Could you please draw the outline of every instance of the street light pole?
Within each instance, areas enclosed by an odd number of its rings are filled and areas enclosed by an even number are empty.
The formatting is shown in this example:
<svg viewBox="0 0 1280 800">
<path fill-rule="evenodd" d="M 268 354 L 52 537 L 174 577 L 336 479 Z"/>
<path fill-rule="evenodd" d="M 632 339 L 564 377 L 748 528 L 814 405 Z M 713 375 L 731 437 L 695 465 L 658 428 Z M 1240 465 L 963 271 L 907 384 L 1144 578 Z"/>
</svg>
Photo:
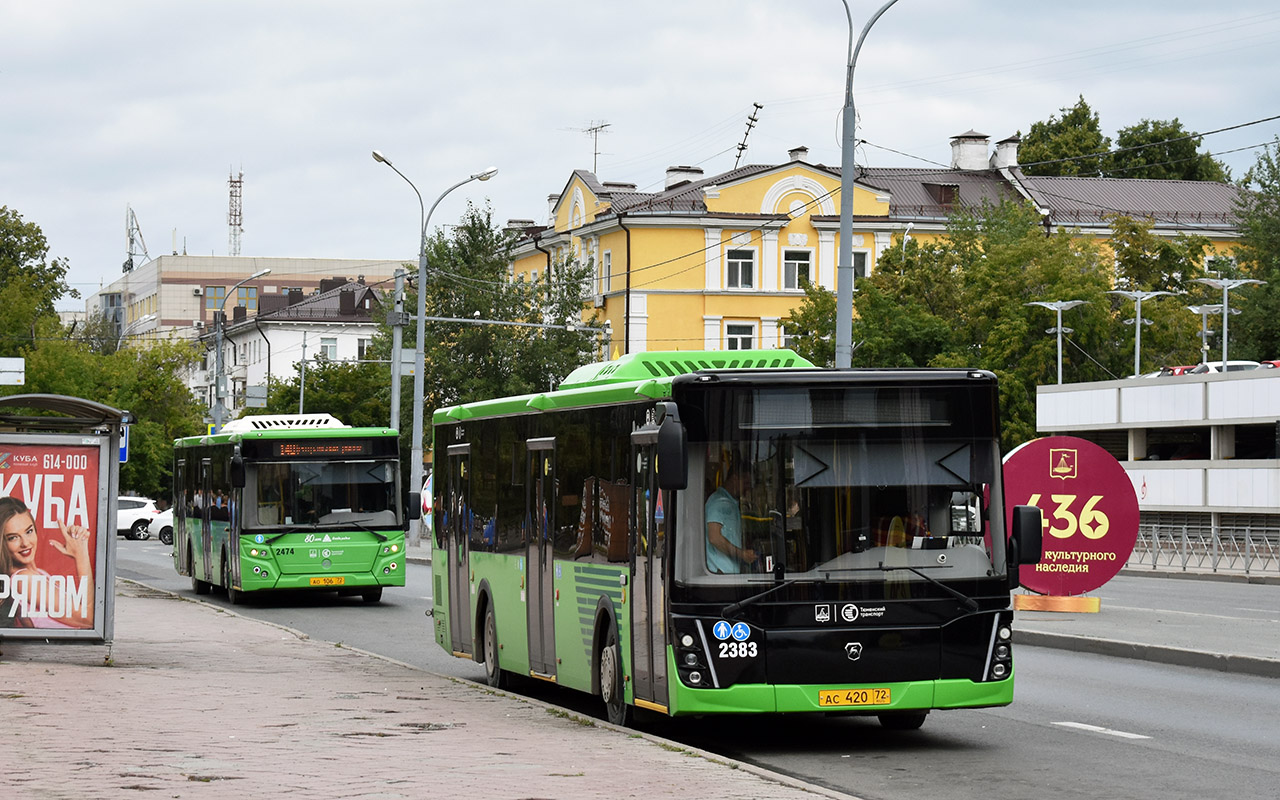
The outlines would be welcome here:
<svg viewBox="0 0 1280 800">
<path fill-rule="evenodd" d="M 1232 289 L 1247 285 L 1264 285 L 1265 281 L 1254 279 L 1233 279 L 1199 278 L 1195 281 L 1205 285 L 1222 290 L 1222 311 L 1223 321 L 1222 344 L 1222 371 L 1226 371 L 1228 359 L 1228 319 L 1230 314 L 1228 303 L 1228 293 Z"/>
<path fill-rule="evenodd" d="M 1201 316 L 1202 325 L 1199 337 L 1202 341 L 1201 346 L 1201 363 L 1207 363 L 1209 347 L 1208 341 L 1211 335 L 1208 329 L 1208 316 L 1222 313 L 1223 307 L 1219 304 L 1204 304 L 1199 305 L 1186 306 L 1187 309 Z"/>
<path fill-rule="evenodd" d="M 452 185 L 438 197 L 428 210 L 424 211 L 423 199 L 417 187 L 380 152 L 374 149 L 372 156 L 375 161 L 385 164 L 410 185 L 419 201 L 421 229 L 418 265 L 416 349 L 414 365 L 414 381 L 412 415 L 412 431 L 409 497 L 410 509 L 415 519 L 420 509 L 420 494 L 423 477 L 423 455 L 424 449 L 423 434 L 425 322 L 426 314 L 425 289 L 428 263 L 426 246 L 430 217 L 443 198 L 456 189 L 474 180 L 486 181 L 498 172 L 497 167 L 490 167 Z M 411 526 L 410 544 L 418 544 L 417 530 Z"/>
<path fill-rule="evenodd" d="M 1030 306 L 1038 306 L 1056 311 L 1056 327 L 1046 330 L 1046 333 L 1057 333 L 1057 384 L 1061 386 L 1063 379 L 1062 364 L 1063 360 L 1062 337 L 1063 333 L 1070 333 L 1072 329 L 1064 329 L 1062 322 L 1062 311 L 1087 303 L 1089 301 L 1077 300 L 1067 301 L 1035 301 L 1024 304 Z"/>
<path fill-rule="evenodd" d="M 231 288 L 223 298 L 218 311 L 215 340 L 216 344 L 215 399 L 213 412 L 215 431 L 221 430 L 226 413 L 224 399 L 226 394 L 225 389 L 225 384 L 223 350 L 223 334 L 225 305 L 228 298 L 239 288 L 245 284 L 269 273 L 271 268 L 266 268 L 255 273 L 235 284 Z"/>
<path fill-rule="evenodd" d="M 1140 374 L 1140 353 L 1141 329 L 1144 322 L 1141 312 L 1141 305 L 1144 300 L 1175 294 L 1168 291 L 1137 291 L 1113 290 L 1106 293 L 1126 297 L 1135 301 L 1135 317 L 1134 321 L 1135 329 L 1134 378 Z"/>
<path fill-rule="evenodd" d="M 852 262 L 852 216 L 855 175 L 856 127 L 856 118 L 853 94 L 853 80 L 857 57 L 867 33 L 882 14 L 898 0 L 890 0 L 877 10 L 863 28 L 855 47 L 853 33 L 853 22 L 848 0 L 840 0 L 844 5 L 849 28 L 849 56 L 847 66 L 845 100 L 842 117 L 842 138 L 840 228 L 840 243 L 837 270 L 837 294 L 835 368 L 850 368 L 852 358 L 852 322 L 854 283 L 855 277 Z"/>
</svg>

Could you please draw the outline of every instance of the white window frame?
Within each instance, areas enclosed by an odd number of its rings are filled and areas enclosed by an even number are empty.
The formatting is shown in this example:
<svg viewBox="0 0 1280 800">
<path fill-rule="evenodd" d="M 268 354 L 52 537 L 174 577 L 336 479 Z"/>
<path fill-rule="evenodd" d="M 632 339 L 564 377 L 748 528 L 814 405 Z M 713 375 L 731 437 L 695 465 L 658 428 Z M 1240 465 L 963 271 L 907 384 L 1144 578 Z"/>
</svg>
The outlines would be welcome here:
<svg viewBox="0 0 1280 800">
<path fill-rule="evenodd" d="M 599 263 L 600 274 L 595 294 L 603 294 L 612 290 L 612 254 L 611 250 L 604 250 L 601 254 L 601 259 Z"/>
<path fill-rule="evenodd" d="M 853 264 L 852 264 L 855 276 L 855 280 L 861 280 L 870 276 L 871 262 L 871 252 L 868 250 L 853 250 L 851 253 Z M 859 270 L 859 262 L 861 259 L 861 270 Z"/>
<path fill-rule="evenodd" d="M 815 283 L 815 253 L 813 248 L 802 248 L 788 247 L 783 250 L 783 290 L 801 291 L 797 265 L 803 262 L 806 267 L 807 279 L 810 284 Z M 794 261 L 789 257 L 793 254 L 804 254 L 806 258 L 805 262 Z"/>
<path fill-rule="evenodd" d="M 320 352 L 324 354 L 326 358 L 332 361 L 336 361 L 338 357 L 338 338 L 336 337 L 321 337 Z"/>
<path fill-rule="evenodd" d="M 758 253 L 756 247 L 728 247 L 725 251 L 725 288 L 733 290 L 754 291 L 758 285 L 757 276 Z M 742 285 L 743 269 L 742 264 L 749 264 L 748 285 Z M 735 254 L 745 254 L 750 254 L 749 262 L 742 259 L 740 255 L 735 259 Z"/>
<path fill-rule="evenodd" d="M 758 325 L 754 322 L 737 320 L 737 321 L 725 321 L 723 338 L 726 351 L 732 351 L 757 349 Z M 747 346 L 741 346 L 745 337 Z"/>
</svg>

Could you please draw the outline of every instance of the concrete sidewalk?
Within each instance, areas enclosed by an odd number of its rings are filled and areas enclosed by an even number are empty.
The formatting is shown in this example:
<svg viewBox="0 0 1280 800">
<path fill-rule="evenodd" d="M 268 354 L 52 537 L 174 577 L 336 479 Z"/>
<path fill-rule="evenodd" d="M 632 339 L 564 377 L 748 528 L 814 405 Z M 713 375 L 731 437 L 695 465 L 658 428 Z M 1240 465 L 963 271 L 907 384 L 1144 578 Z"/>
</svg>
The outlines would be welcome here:
<svg viewBox="0 0 1280 800">
<path fill-rule="evenodd" d="M 56 798 L 116 797 L 150 791 L 157 797 L 319 797 L 406 798 L 473 796 L 496 798 L 778 798 L 784 800 L 849 797 L 763 770 L 573 714 L 537 701 L 493 691 L 237 615 L 225 609 L 120 581 L 116 590 L 115 638 L 109 666 L 102 664 L 107 647 L 0 641 L 0 796 Z"/>
</svg>

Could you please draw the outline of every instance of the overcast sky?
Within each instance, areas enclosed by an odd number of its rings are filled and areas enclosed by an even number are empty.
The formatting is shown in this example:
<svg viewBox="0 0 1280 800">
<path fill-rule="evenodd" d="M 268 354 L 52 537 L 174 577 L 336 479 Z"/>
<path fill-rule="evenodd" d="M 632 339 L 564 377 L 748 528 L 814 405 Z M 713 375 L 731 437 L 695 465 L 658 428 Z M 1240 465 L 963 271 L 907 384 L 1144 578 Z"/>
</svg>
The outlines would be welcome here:
<svg viewBox="0 0 1280 800">
<path fill-rule="evenodd" d="M 492 164 L 501 170 L 493 180 L 460 188 L 435 210 L 432 228 L 456 222 L 468 201 L 491 203 L 496 219 L 546 219 L 546 196 L 560 191 L 574 168 L 593 169 L 593 139 L 582 130 L 607 121 L 599 140 L 598 177 L 658 189 L 668 165 L 699 165 L 710 175 L 732 168 L 754 102 L 763 104 L 742 163 L 779 163 L 793 146 L 807 145 L 813 162 L 837 165 L 849 27 L 840 0 L 648 0 L 638 3 L 567 0 L 463 2 L 432 0 L 296 1 L 0 0 L 0 201 L 43 228 L 54 256 L 70 260 L 70 282 L 85 296 L 119 276 L 126 253 L 126 208 L 133 208 L 150 254 L 228 255 L 228 177 L 244 171 L 242 255 L 414 260 L 420 211 L 411 189 L 369 153 L 378 148 L 419 187 L 428 205 L 451 184 Z M 881 166 L 947 165 L 950 137 L 973 128 L 1000 140 L 1086 97 L 1109 135 L 1142 119 L 1177 119 L 1201 133 L 1280 114 L 1280 9 L 1273 0 L 1077 2 L 1067 3 L 900 0 L 871 29 L 858 60 L 856 90 L 862 163 Z M 1277 120 L 1210 136 L 1202 143 L 1241 175 L 1280 130 Z M 859 29 L 881 2 L 850 0 Z M 60 308 L 83 309 L 83 301 L 64 300 Z"/>
</svg>

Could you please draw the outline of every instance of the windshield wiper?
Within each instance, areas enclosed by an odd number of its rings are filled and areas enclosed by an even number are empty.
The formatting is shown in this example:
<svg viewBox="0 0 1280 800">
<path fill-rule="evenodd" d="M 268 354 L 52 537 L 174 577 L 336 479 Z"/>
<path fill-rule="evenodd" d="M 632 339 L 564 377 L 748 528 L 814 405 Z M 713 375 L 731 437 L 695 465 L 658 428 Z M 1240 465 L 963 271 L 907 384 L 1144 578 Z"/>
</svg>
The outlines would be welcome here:
<svg viewBox="0 0 1280 800">
<path fill-rule="evenodd" d="M 724 607 L 721 611 L 721 616 L 727 619 L 731 618 L 744 608 L 755 603 L 763 598 L 789 586 L 800 583 L 821 583 L 825 581 L 812 578 L 794 578 L 786 580 L 758 593 Z"/>
<path fill-rule="evenodd" d="M 340 523 L 343 524 L 351 524 L 375 536 L 380 542 L 384 542 L 388 540 L 388 537 L 368 527 L 357 520 L 351 520 L 346 523 Z"/>
<path fill-rule="evenodd" d="M 317 530 L 314 524 L 310 527 L 291 526 L 276 534 L 265 539 L 264 544 L 270 544 L 282 537 L 290 533 L 307 532 L 311 532 Z"/>
<path fill-rule="evenodd" d="M 979 604 L 972 598 L 945 584 L 929 575 L 920 568 L 912 566 L 902 565 L 890 566 L 880 561 L 878 568 L 884 572 L 900 570 L 910 571 L 941 589 L 961 601 L 962 605 L 970 612 L 975 612 L 979 610 Z M 927 568 L 942 569 L 950 569 L 950 566 L 939 565 Z"/>
</svg>

